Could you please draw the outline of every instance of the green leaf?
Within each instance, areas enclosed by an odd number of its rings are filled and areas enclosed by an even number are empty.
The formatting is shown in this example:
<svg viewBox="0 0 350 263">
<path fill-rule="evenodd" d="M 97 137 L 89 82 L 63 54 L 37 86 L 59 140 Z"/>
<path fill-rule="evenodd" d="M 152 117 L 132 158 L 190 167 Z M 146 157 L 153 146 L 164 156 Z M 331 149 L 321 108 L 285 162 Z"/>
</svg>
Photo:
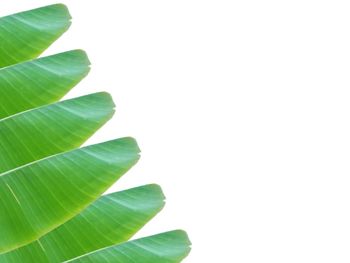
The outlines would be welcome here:
<svg viewBox="0 0 350 263">
<path fill-rule="evenodd" d="M 122 175 L 139 160 L 139 149 L 135 141 L 130 138 L 124 138 L 75 150 L 54 156 L 23 166 L 0 175 L 0 221 L 0 253 L 6 252 L 32 242 L 60 225 L 79 213 L 87 206 L 94 201 L 105 191 Z"/>
<path fill-rule="evenodd" d="M 0 255 L 0 262 L 62 262 L 96 250 L 102 248 L 127 241 L 133 235 L 156 214 L 161 210 L 164 205 L 164 196 L 159 186 L 155 185 L 148 185 L 107 195 L 100 198 L 86 209 L 80 214 L 38 240 L 28 245 L 7 253 Z"/>
<path fill-rule="evenodd" d="M 114 103 L 108 93 L 97 93 L 57 103 L 66 93 L 88 74 L 90 63 L 85 53 L 79 50 L 71 51 L 43 58 L 35 59 L 69 28 L 71 18 L 66 7 L 60 3 L 0 18 L 0 212 L 0 262 L 16 263 L 21 262 L 56 263 L 64 261 L 75 262 L 162 263 L 178 263 L 190 252 L 190 243 L 184 231 L 175 231 L 133 241 L 126 242 L 135 233 L 164 206 L 163 195 L 159 187 L 154 185 L 141 187 L 100 197 L 108 188 L 139 160 L 139 148 L 133 139 L 125 138 L 77 149 L 106 122 L 114 115 Z"/>
<path fill-rule="evenodd" d="M 190 242 L 185 232 L 178 230 L 140 239 L 138 240 L 128 242 L 118 245 L 99 250 L 93 253 L 87 254 L 72 260 L 67 261 L 65 262 L 78 263 L 103 263 L 107 262 L 120 263 L 179 263 L 187 256 L 190 251 Z"/>
<path fill-rule="evenodd" d="M 8 171 L 17 167 L 46 157 L 55 154 L 79 147 L 84 142 L 107 121 L 111 118 L 114 112 L 114 104 L 109 94 L 105 93 L 97 93 L 90 95 L 81 97 L 34 109 L 0 120 L 0 172 Z"/>
<path fill-rule="evenodd" d="M 60 99 L 83 78 L 88 74 L 90 63 L 84 51 L 77 50 L 67 52 L 22 63 L 0 69 L 0 119 L 29 109 L 58 101 Z"/>
<path fill-rule="evenodd" d="M 68 29 L 71 23 L 70 21 L 71 17 L 66 7 L 61 4 L 57 4 L 15 14 L 0 18 L 0 37 L 1 41 L 0 56 L 0 67 L 4 67 L 10 65 L 35 58 L 41 54 L 45 50 Z"/>
</svg>

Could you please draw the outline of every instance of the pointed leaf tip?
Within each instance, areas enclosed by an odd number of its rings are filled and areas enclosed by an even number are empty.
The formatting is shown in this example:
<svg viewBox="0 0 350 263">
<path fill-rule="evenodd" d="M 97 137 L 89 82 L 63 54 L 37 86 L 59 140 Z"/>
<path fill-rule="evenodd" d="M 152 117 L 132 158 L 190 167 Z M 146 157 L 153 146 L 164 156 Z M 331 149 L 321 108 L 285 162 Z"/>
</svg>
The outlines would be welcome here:
<svg viewBox="0 0 350 263">
<path fill-rule="evenodd" d="M 56 4 L 14 14 L 0 18 L 0 39 L 2 40 L 0 54 L 0 67 L 4 67 L 35 58 L 39 56 L 44 51 L 70 27 L 71 23 L 71 16 L 66 6 L 62 4 Z"/>
</svg>

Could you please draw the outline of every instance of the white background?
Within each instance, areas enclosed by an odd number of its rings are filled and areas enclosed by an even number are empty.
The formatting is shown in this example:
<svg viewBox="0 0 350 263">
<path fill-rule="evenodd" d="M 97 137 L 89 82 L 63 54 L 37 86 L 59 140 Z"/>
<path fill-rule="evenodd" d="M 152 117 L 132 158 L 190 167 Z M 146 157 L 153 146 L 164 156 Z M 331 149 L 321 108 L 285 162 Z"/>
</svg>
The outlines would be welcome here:
<svg viewBox="0 0 350 263">
<path fill-rule="evenodd" d="M 87 51 L 93 64 L 91 74 L 68 97 L 104 90 L 112 93 L 117 105 L 117 115 L 89 143 L 130 135 L 137 138 L 143 151 L 141 162 L 112 189 L 118 190 L 153 182 L 159 183 L 168 197 L 167 206 L 159 216 L 139 233 L 138 237 L 178 228 L 187 229 L 193 243 L 193 251 L 185 262 L 201 263 L 312 262 L 350 262 L 350 256 L 350 6 L 348 1 L 297 0 L 291 1 L 198 1 L 190 0 L 164 1 L 95 1 L 61 1 L 67 4 L 74 18 L 72 28 L 45 53 L 50 54 L 80 47 Z M 1 0 L 0 14 L 3 15 L 52 3 L 48 0 Z"/>
</svg>

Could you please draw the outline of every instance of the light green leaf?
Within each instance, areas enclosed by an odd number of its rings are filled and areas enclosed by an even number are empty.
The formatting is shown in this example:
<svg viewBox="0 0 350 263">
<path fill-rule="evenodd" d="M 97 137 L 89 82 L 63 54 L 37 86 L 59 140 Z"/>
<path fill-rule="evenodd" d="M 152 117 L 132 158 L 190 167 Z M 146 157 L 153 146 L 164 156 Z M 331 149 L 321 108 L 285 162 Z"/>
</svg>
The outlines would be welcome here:
<svg viewBox="0 0 350 263">
<path fill-rule="evenodd" d="M 35 58 L 41 54 L 45 50 L 68 29 L 71 23 L 70 21 L 71 17 L 66 7 L 61 4 L 57 4 L 15 14 L 0 18 L 0 37 L 1 41 L 0 50 L 0 67 L 4 67 L 10 65 Z"/>
<path fill-rule="evenodd" d="M 107 121 L 111 118 L 114 112 L 114 104 L 109 94 L 105 93 L 98 93 L 81 97 L 34 109 L 0 120 L 0 173 L 17 167 L 46 157 L 55 154 L 79 147 L 84 142 Z"/>
<path fill-rule="evenodd" d="M 67 52 L 26 62 L 0 69 L 0 119 L 29 109 L 58 101 L 83 78 L 88 74 L 90 63 L 85 53 L 81 49 Z"/>
<path fill-rule="evenodd" d="M 128 242 L 118 245 L 99 250 L 93 253 L 88 254 L 65 262 L 76 263 L 150 263 L 179 263 L 187 256 L 190 251 L 190 242 L 185 232 L 178 230 L 140 239 L 138 240 Z"/>
<path fill-rule="evenodd" d="M 155 185 L 148 185 L 107 195 L 100 198 L 86 209 L 80 214 L 38 240 L 28 245 L 7 253 L 0 255 L 0 262 L 20 262 L 25 263 L 36 262 L 40 263 L 53 262 L 62 262 L 99 249 L 126 241 L 133 235 L 157 213 L 161 210 L 164 205 L 164 196 L 159 186 Z"/>
<path fill-rule="evenodd" d="M 0 254 L 27 244 L 41 237 L 79 213 L 111 186 L 115 181 L 136 163 L 139 158 L 139 149 L 135 141 L 129 138 L 125 138 L 74 150 L 47 158 L 4 173 L 0 175 L 0 223 Z"/>
</svg>

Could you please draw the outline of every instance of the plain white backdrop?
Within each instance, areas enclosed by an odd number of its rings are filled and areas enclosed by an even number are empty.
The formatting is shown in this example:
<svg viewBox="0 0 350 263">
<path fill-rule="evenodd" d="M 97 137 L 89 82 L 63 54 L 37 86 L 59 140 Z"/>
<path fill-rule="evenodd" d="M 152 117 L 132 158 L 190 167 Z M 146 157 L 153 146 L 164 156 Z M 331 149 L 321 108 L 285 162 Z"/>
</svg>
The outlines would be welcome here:
<svg viewBox="0 0 350 263">
<path fill-rule="evenodd" d="M 297 0 L 293 1 L 205 1 L 184 0 L 172 1 L 98 1 L 62 1 L 68 6 L 73 17 L 73 24 L 70 30 L 45 53 L 46 55 L 77 48 L 86 50 L 93 64 L 91 74 L 69 94 L 66 98 L 104 90 L 112 93 L 117 105 L 116 117 L 88 142 L 93 143 L 128 135 L 136 137 L 143 151 L 140 163 L 111 189 L 118 190 L 149 183 L 160 183 L 167 197 L 167 205 L 163 212 L 139 233 L 138 237 L 178 228 L 187 229 L 193 243 L 193 251 L 185 262 L 201 263 L 205 262 L 246 263 L 267 262 L 271 263 L 350 262 L 350 5 L 348 1 Z M 46 0 L 10 0 L 1 2 L 0 14 L 4 15 L 57 2 Z"/>
</svg>

